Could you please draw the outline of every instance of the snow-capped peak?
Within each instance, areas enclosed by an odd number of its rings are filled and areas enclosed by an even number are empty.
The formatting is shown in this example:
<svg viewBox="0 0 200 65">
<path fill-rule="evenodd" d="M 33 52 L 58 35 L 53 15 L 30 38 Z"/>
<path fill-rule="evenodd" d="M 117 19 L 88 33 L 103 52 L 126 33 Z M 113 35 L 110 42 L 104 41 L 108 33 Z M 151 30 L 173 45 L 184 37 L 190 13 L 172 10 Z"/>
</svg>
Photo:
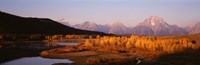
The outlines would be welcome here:
<svg viewBox="0 0 200 65">
<path fill-rule="evenodd" d="M 156 16 L 151 16 L 145 20 L 147 20 L 147 22 L 149 22 L 152 26 L 163 23 L 164 22 L 163 18 Z"/>
<path fill-rule="evenodd" d="M 150 21 L 151 25 L 153 25 L 154 27 L 155 23 L 153 20 L 152 20 Z"/>
<path fill-rule="evenodd" d="M 156 16 L 150 16 L 149 19 L 160 19 L 162 17 Z"/>
<path fill-rule="evenodd" d="M 151 20 L 148 22 L 150 22 L 152 26 L 156 25 L 156 23 L 158 20 L 161 24 L 161 21 L 159 21 L 160 19 L 160 17 L 156 16 L 151 16 L 147 19 Z"/>
</svg>

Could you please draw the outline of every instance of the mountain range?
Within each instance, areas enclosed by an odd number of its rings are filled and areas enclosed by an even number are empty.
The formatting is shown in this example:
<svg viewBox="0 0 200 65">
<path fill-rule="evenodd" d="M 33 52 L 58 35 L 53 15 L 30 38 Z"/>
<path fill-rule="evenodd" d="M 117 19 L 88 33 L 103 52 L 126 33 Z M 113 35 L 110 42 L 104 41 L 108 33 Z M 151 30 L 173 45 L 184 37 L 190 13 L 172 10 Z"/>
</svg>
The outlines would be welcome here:
<svg viewBox="0 0 200 65">
<path fill-rule="evenodd" d="M 100 25 L 93 22 L 86 21 L 86 22 L 79 24 L 71 25 L 68 23 L 62 23 L 65 25 L 79 29 L 86 30 L 94 31 L 98 31 L 110 34 L 115 34 L 119 35 L 128 34 L 143 35 L 158 36 L 178 35 L 191 34 L 200 33 L 200 22 L 191 27 L 188 26 L 183 28 L 184 27 L 180 27 L 176 25 L 172 25 L 167 23 L 162 17 L 155 16 L 151 16 L 145 19 L 145 20 L 134 27 L 127 27 L 123 24 L 119 22 L 116 22 L 111 25 L 107 24 L 108 25 Z"/>
<path fill-rule="evenodd" d="M 151 35 L 156 36 L 171 35 L 178 35 L 187 34 L 190 32 L 188 31 L 187 31 L 183 28 L 179 27 L 176 25 L 171 25 L 165 22 L 163 18 L 156 16 L 150 16 L 150 17 L 146 19 L 141 23 L 140 23 L 135 27 L 132 29 L 133 34 L 144 35 Z"/>
<path fill-rule="evenodd" d="M 95 24 L 97 23 L 87 21 L 83 23 L 79 24 L 71 25 L 64 19 L 61 19 L 56 21 L 46 18 L 38 18 L 26 17 L 22 17 L 10 14 L 3 12 L 0 11 L 0 34 L 3 33 L 25 34 L 86 34 L 93 35 L 98 34 L 102 35 L 111 34 L 123 35 L 127 34 L 142 35 L 159 36 L 172 35 L 176 35 L 191 34 L 200 33 L 200 22 L 196 23 L 195 25 L 190 27 L 188 26 L 183 28 L 176 25 L 172 25 L 167 23 L 162 17 L 154 16 L 150 16 L 150 17 L 145 19 L 145 20 L 134 27 L 127 27 L 123 24 L 119 22 L 116 22 L 110 25 L 109 24 L 105 25 Z"/>
<path fill-rule="evenodd" d="M 22 17 L 10 14 L 3 12 L 0 11 L 0 34 L 8 33 L 8 34 L 12 33 L 10 34 L 78 34 L 95 35 L 108 35 L 102 32 L 91 31 L 85 30 L 76 29 L 62 24 L 56 21 L 50 20 L 52 19 L 44 18 L 36 18 L 26 17 Z"/>
</svg>

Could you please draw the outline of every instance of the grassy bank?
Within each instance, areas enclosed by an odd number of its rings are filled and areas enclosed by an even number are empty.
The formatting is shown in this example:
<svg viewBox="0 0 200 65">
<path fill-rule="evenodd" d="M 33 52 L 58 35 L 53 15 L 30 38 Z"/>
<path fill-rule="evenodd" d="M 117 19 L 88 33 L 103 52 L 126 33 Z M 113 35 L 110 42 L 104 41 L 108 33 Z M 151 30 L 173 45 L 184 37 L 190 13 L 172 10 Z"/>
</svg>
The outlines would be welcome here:
<svg viewBox="0 0 200 65">
<path fill-rule="evenodd" d="M 83 45 L 79 44 L 81 45 L 73 46 L 68 46 L 60 48 L 58 48 L 41 52 L 41 56 L 47 58 L 51 58 L 68 59 L 72 60 L 75 62 L 71 65 L 113 65 L 111 64 L 118 65 L 134 65 L 136 64 L 138 60 L 136 59 L 137 57 L 141 59 L 143 64 L 143 65 L 147 64 L 151 64 L 149 60 L 151 60 L 148 58 L 154 59 L 157 55 L 163 54 L 160 52 L 149 52 L 144 53 L 145 51 L 133 49 L 127 50 L 122 49 L 124 48 L 119 49 L 110 47 L 111 48 L 95 47 L 87 47 Z M 58 63 L 57 65 L 59 65 Z"/>
</svg>

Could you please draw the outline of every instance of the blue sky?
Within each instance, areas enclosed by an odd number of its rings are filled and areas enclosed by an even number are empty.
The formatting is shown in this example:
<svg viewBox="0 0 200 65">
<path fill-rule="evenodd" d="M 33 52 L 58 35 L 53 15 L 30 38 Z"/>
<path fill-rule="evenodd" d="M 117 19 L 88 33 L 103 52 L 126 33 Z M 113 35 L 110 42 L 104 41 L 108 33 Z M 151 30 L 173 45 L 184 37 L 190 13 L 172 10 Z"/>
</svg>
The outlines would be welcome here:
<svg viewBox="0 0 200 65">
<path fill-rule="evenodd" d="M 2 11 L 18 15 L 25 17 L 29 17 L 50 18 L 56 20 L 62 18 L 66 18 L 67 21 L 71 24 L 82 23 L 86 21 L 89 21 L 94 22 L 100 24 L 111 24 L 115 22 L 121 22 L 125 24 L 127 26 L 134 26 L 141 22 L 150 16 L 159 16 L 165 19 L 166 22 L 170 24 L 177 24 L 177 25 L 182 27 L 183 26 L 192 25 L 196 23 L 196 21 L 200 20 L 200 0 L 0 0 L 0 11 Z"/>
</svg>

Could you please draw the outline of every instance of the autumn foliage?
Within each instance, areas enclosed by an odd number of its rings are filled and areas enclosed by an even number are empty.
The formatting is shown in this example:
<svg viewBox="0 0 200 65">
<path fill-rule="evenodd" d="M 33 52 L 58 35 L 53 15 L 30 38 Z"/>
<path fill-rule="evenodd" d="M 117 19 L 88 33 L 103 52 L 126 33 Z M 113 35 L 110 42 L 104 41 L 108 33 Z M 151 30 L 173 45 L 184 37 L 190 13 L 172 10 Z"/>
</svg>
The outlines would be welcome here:
<svg viewBox="0 0 200 65">
<path fill-rule="evenodd" d="M 99 47 L 111 47 L 120 48 L 124 48 L 128 49 L 135 48 L 146 50 L 155 51 L 163 51 L 171 54 L 172 53 L 181 53 L 185 51 L 192 50 L 196 50 L 200 48 L 200 44 L 198 38 L 199 40 L 200 36 L 193 36 L 194 38 L 189 37 L 191 36 L 164 36 L 160 37 L 152 36 L 137 36 L 131 35 L 133 36 L 114 36 L 110 37 L 108 36 L 104 36 L 99 38 L 99 37 L 96 39 L 89 39 L 85 41 L 85 46 L 92 47 L 98 46 Z"/>
</svg>

